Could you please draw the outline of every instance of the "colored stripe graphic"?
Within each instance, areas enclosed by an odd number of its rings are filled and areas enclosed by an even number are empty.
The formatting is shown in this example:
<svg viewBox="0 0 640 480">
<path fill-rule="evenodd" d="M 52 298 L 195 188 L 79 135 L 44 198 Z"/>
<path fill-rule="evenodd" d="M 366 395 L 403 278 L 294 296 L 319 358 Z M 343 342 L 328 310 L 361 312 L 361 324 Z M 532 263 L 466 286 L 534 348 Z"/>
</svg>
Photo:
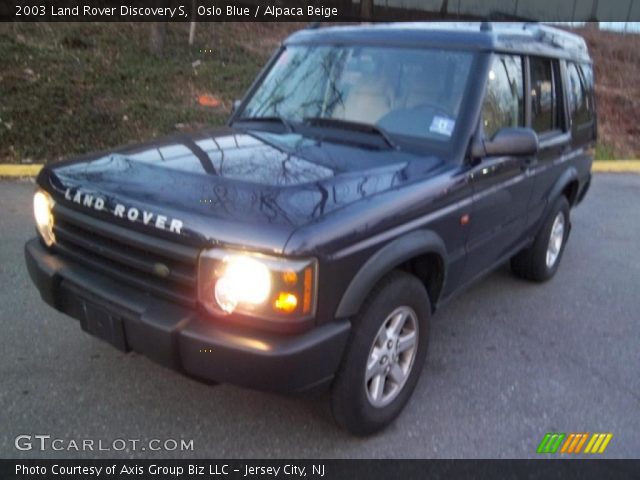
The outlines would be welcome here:
<svg viewBox="0 0 640 480">
<path fill-rule="evenodd" d="M 564 454 L 600 454 L 604 453 L 614 435 L 611 433 L 595 433 L 591 435 L 585 432 L 581 433 L 564 433 L 550 432 L 545 434 L 537 449 L 537 453 L 542 454 L 553 454 L 557 453 Z"/>
<path fill-rule="evenodd" d="M 586 447 L 584 453 L 594 454 L 597 453 L 601 454 L 605 451 L 613 435 L 610 433 L 595 433 L 591 438 Z"/>
<path fill-rule="evenodd" d="M 562 453 L 576 454 L 580 453 L 583 446 L 585 442 L 589 435 L 588 433 L 572 433 L 569 434 L 560 451 Z"/>
<path fill-rule="evenodd" d="M 574 453 L 580 453 L 589 435 L 588 433 L 584 433 L 579 443 L 578 444 Z"/>
<path fill-rule="evenodd" d="M 563 439 L 565 438 L 566 434 L 562 433 L 547 433 L 544 437 L 537 449 L 537 453 L 548 453 L 552 454 L 556 452 L 561 444 Z"/>
</svg>

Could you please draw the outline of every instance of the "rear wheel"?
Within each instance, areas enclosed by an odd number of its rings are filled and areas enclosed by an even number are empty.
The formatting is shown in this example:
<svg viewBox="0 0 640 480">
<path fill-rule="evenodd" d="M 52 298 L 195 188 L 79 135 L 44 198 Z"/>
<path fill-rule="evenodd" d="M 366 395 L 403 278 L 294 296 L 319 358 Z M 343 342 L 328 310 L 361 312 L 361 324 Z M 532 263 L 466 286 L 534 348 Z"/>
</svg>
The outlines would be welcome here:
<svg viewBox="0 0 640 480">
<path fill-rule="evenodd" d="M 538 281 L 545 281 L 551 278 L 557 271 L 568 237 L 570 229 L 570 209 L 569 204 L 565 196 L 561 196 L 554 204 L 541 228 L 530 247 L 522 251 L 512 258 L 511 263 L 512 270 L 516 275 L 529 280 Z"/>
<path fill-rule="evenodd" d="M 338 424 L 353 433 L 363 435 L 372 433 L 383 428 L 396 418 L 405 406 L 415 387 L 423 367 L 427 349 L 430 311 L 429 297 L 422 283 L 414 276 L 398 271 L 390 274 L 372 291 L 353 323 L 352 333 L 343 362 L 336 376 L 331 393 L 331 404 L 333 416 Z"/>
</svg>

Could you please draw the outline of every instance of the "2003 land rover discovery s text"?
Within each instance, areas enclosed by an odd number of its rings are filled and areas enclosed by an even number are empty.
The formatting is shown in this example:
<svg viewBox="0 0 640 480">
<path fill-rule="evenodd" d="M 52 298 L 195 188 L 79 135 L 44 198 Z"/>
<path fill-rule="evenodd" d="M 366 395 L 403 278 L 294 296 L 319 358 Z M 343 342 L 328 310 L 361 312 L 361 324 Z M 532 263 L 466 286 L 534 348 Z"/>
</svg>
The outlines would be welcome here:
<svg viewBox="0 0 640 480">
<path fill-rule="evenodd" d="M 510 259 L 514 274 L 535 281 L 548 280 L 558 268 L 570 230 L 570 209 L 582 200 L 589 186 L 596 125 L 593 73 L 585 42 L 578 36 L 539 24 L 401 24 L 333 27 L 299 31 L 286 40 L 236 107 L 226 127 L 168 137 L 46 166 L 38 176 L 34 204 L 38 236 L 26 244 L 26 263 L 45 302 L 79 320 L 83 329 L 125 351 L 132 350 L 196 378 L 276 391 L 304 391 L 330 387 L 332 411 L 337 423 L 357 435 L 382 429 L 400 413 L 413 391 L 425 362 L 431 317 L 436 309 L 471 282 Z"/>
</svg>

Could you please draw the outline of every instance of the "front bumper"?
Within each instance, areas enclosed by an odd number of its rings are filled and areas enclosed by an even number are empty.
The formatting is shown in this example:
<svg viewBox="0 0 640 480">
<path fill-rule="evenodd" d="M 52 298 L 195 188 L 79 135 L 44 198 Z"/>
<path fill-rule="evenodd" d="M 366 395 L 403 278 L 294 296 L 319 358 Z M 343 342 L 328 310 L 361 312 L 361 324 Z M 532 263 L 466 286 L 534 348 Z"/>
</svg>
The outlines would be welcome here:
<svg viewBox="0 0 640 480">
<path fill-rule="evenodd" d="M 287 392 L 311 390 L 328 385 L 339 365 L 346 343 L 350 327 L 348 322 L 329 322 L 297 336 L 250 330 L 224 324 L 200 313 L 154 297 L 97 274 L 48 251 L 36 237 L 25 244 L 25 255 L 28 270 L 43 299 L 54 308 L 79 320 L 83 329 L 125 351 L 134 350 L 157 362 L 191 376 L 211 381 L 235 384 L 263 390 Z"/>
</svg>

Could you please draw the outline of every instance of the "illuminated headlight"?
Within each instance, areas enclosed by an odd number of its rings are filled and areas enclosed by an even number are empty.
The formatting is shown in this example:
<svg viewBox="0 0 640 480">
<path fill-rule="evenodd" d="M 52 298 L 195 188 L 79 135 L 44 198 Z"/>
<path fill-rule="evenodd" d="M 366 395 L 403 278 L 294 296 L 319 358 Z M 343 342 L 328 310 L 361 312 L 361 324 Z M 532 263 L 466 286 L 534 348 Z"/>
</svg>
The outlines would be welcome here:
<svg viewBox="0 0 640 480">
<path fill-rule="evenodd" d="M 263 304 L 268 298 L 272 288 L 271 281 L 271 275 L 264 263 L 250 257 L 239 255 L 224 257 L 222 271 L 215 284 L 214 291 L 215 300 L 222 310 L 229 313 L 235 310 L 239 303 L 255 305 Z"/>
<path fill-rule="evenodd" d="M 317 263 L 315 259 L 295 260 L 258 254 L 220 249 L 212 249 L 204 252 L 200 255 L 198 286 L 200 303 L 210 312 L 220 314 L 238 313 L 273 320 L 306 318 L 315 315 Z"/>
<path fill-rule="evenodd" d="M 51 246 L 55 241 L 53 230 L 54 221 L 52 211 L 55 202 L 47 192 L 39 189 L 34 195 L 33 203 L 35 220 L 37 229 L 40 235 L 47 246 Z"/>
</svg>

